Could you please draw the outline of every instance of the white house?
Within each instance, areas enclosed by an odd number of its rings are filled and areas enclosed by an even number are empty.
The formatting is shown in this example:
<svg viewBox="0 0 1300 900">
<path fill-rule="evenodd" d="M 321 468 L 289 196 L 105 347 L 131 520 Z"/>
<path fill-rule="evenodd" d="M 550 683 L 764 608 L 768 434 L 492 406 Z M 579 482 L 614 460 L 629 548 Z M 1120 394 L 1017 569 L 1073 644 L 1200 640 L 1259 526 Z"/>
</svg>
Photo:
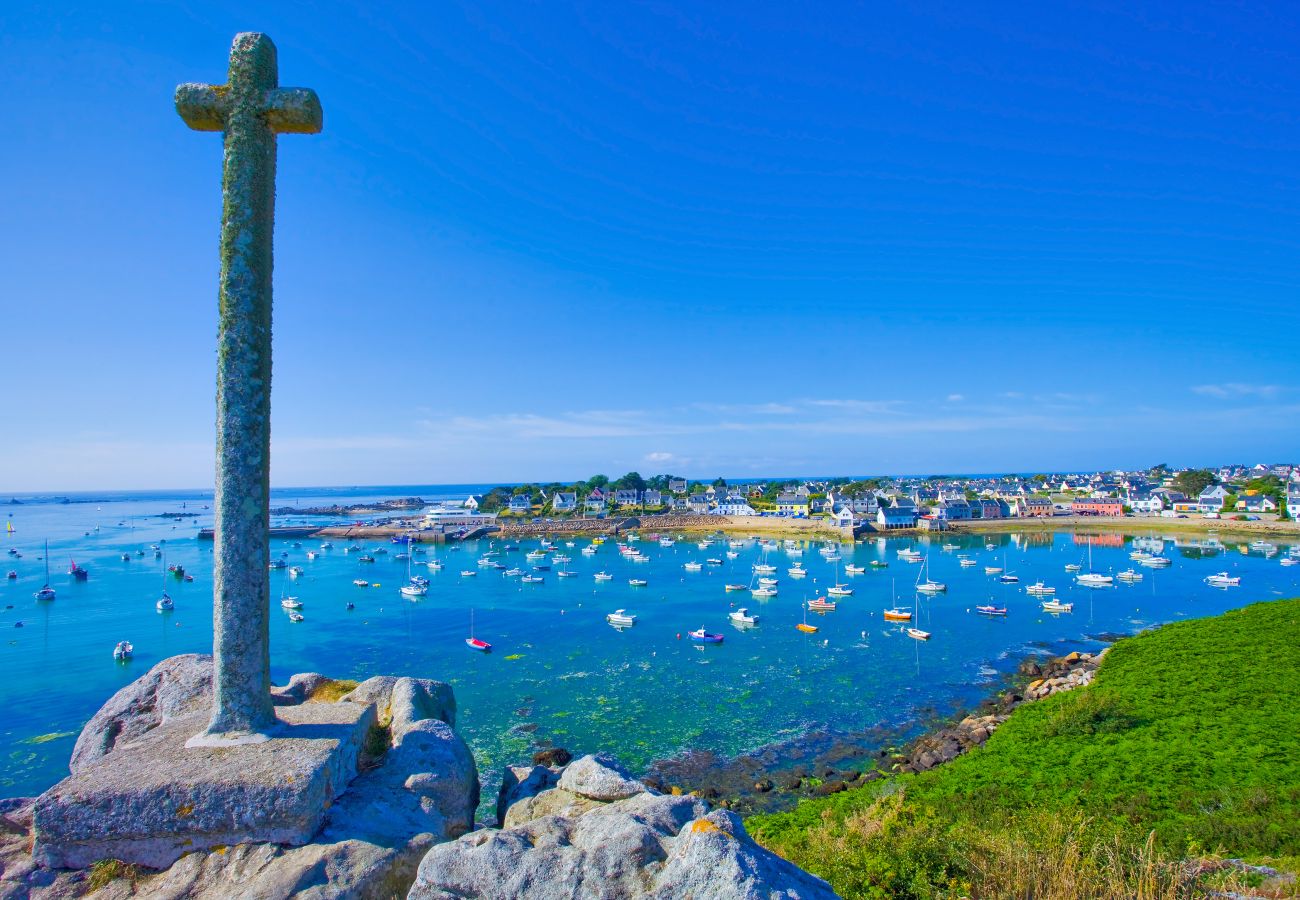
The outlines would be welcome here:
<svg viewBox="0 0 1300 900">
<path fill-rule="evenodd" d="M 688 502 L 691 512 L 698 514 L 705 514 L 709 512 L 711 504 L 707 494 L 702 493 L 692 495 L 688 498 Z"/>
<path fill-rule="evenodd" d="M 640 492 L 634 489 L 617 489 L 614 494 L 614 501 L 616 505 L 623 506 L 632 506 L 637 505 L 640 501 Z"/>
<path fill-rule="evenodd" d="M 1221 485 L 1215 485 L 1205 488 L 1197 497 L 1197 507 L 1200 512 L 1219 512 L 1223 507 L 1224 503 L 1229 491 Z"/>
<path fill-rule="evenodd" d="M 916 527 L 917 517 L 916 506 L 910 505 L 880 506 L 877 512 L 877 525 L 885 530 L 894 530 Z"/>
<path fill-rule="evenodd" d="M 1141 513 L 1154 514 L 1163 511 L 1166 507 L 1164 498 L 1161 494 L 1135 493 L 1129 495 L 1126 501 L 1135 513 Z"/>
<path fill-rule="evenodd" d="M 854 524 L 854 514 L 851 505 L 847 503 L 835 504 L 829 509 L 829 516 L 833 524 L 840 527 L 846 527 L 851 528 Z"/>
<path fill-rule="evenodd" d="M 552 511 L 558 513 L 570 512 L 577 508 L 576 492 L 556 492 L 552 498 Z"/>
<path fill-rule="evenodd" d="M 669 479 L 669 491 L 678 494 L 685 493 L 687 489 L 687 483 L 686 479 L 678 478 Z"/>
<path fill-rule="evenodd" d="M 509 504 L 509 508 L 511 512 L 522 513 L 526 513 L 531 510 L 532 502 L 532 495 L 528 493 L 512 495 Z"/>
<path fill-rule="evenodd" d="M 594 488 L 587 496 L 585 500 L 585 509 L 589 512 L 602 512 L 606 509 L 607 498 L 604 492 L 599 488 Z"/>
<path fill-rule="evenodd" d="M 663 498 L 661 492 L 655 489 L 647 489 L 643 495 L 643 503 L 647 506 L 660 506 L 663 502 Z"/>
<path fill-rule="evenodd" d="M 479 495 L 469 495 L 462 505 L 466 509 L 472 511 L 478 511 L 482 497 Z"/>
<path fill-rule="evenodd" d="M 717 515 L 732 516 L 755 516 L 759 514 L 744 499 L 736 498 L 727 498 L 720 502 L 713 513 Z"/>
</svg>

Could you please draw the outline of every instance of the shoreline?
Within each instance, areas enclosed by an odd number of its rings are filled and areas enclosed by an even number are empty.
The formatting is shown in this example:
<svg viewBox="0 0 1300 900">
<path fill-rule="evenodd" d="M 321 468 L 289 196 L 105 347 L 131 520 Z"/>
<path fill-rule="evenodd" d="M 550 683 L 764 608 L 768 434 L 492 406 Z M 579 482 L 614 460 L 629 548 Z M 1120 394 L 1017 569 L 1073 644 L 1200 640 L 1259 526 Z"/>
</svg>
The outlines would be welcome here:
<svg viewBox="0 0 1300 900">
<path fill-rule="evenodd" d="M 1079 668 L 1094 668 L 1115 642 L 1133 634 L 1105 633 L 1055 643 L 1064 646 L 1101 645 L 1101 649 L 1054 654 L 1045 645 L 1040 652 L 1028 652 L 1018 660 L 1014 669 L 1002 673 L 981 699 L 969 704 L 957 703 L 950 712 L 921 709 L 912 723 L 881 724 L 842 733 L 823 725 L 788 740 L 770 743 L 729 758 L 708 750 L 693 749 L 651 762 L 641 780 L 664 793 L 693 793 L 745 816 L 790 810 L 802 800 L 831 794 L 907 771 L 917 771 L 947 762 L 983 740 L 1019 706 L 1041 699 L 1058 688 L 1043 688 L 1047 682 L 1062 682 Z"/>
</svg>

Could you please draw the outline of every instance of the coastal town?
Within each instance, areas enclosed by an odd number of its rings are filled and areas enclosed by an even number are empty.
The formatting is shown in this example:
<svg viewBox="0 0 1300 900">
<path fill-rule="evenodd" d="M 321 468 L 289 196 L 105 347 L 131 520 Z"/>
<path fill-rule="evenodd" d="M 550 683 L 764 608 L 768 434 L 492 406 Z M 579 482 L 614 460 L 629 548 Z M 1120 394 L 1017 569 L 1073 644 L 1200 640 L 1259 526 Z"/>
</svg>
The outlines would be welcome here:
<svg viewBox="0 0 1300 900">
<path fill-rule="evenodd" d="M 484 494 L 471 494 L 458 504 L 442 504 L 425 511 L 418 525 L 423 529 L 449 532 L 526 525 L 574 528 L 586 522 L 594 527 L 607 520 L 634 517 L 667 517 L 675 523 L 686 517 L 715 517 L 719 523 L 738 521 L 758 526 L 763 518 L 794 526 L 815 524 L 844 531 L 943 531 L 957 524 L 993 520 L 1119 520 L 1130 518 L 1226 520 L 1237 523 L 1290 521 L 1300 509 L 1300 465 L 1261 464 L 1176 469 L 1161 464 L 1145 470 L 1015 475 L 905 477 L 699 481 L 667 475 L 644 478 L 634 471 L 614 481 L 599 475 L 583 482 L 498 486 Z"/>
</svg>

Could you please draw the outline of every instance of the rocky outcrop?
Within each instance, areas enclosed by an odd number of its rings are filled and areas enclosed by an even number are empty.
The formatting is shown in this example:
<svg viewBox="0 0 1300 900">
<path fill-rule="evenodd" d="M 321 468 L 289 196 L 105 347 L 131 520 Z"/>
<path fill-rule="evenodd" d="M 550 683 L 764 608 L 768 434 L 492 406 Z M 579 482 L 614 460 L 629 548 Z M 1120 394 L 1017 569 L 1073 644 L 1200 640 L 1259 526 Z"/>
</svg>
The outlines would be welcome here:
<svg viewBox="0 0 1300 900">
<path fill-rule="evenodd" d="M 947 762 L 968 751 L 985 743 L 998 726 L 1007 720 L 1016 706 L 1091 683 L 1107 649 L 1095 654 L 1073 652 L 1067 656 L 1043 662 L 1028 658 L 1018 668 L 1021 675 L 1034 678 L 1021 693 L 1010 693 L 1005 695 L 998 711 L 982 716 L 968 716 L 954 725 L 943 728 L 917 739 L 899 761 L 899 770 L 911 772 L 925 771 Z"/>
<path fill-rule="evenodd" d="M 210 706 L 212 691 L 212 656 L 186 653 L 163 660 L 142 677 L 119 690 L 88 722 L 75 744 L 69 767 L 75 773 L 110 753 L 118 743 L 129 742 L 168 721 L 196 713 Z"/>
<path fill-rule="evenodd" d="M 596 900 L 600 898 L 698 898 L 770 900 L 821 900 L 835 896 L 828 885 L 757 845 L 747 836 L 740 818 L 727 810 L 713 810 L 697 797 L 663 795 L 647 788 L 609 757 L 585 756 L 558 773 L 545 767 L 510 769 L 501 798 L 521 797 L 498 811 L 511 825 L 503 829 L 482 829 L 431 849 L 422 862 L 408 900 L 455 900 L 472 897 L 484 900 Z M 557 786 L 530 793 L 538 785 L 554 780 Z"/>
<path fill-rule="evenodd" d="M 431 846 L 469 832 L 479 797 L 479 781 L 471 752 L 453 728 L 456 701 L 449 685 L 425 679 L 378 677 L 362 682 L 340 702 L 374 707 L 379 719 L 363 755 L 369 765 L 328 808 L 319 831 L 303 846 L 230 841 L 230 845 L 186 855 L 160 871 L 121 866 L 97 870 L 93 881 L 90 869 L 61 870 L 42 867 L 32 859 L 34 799 L 0 801 L 0 899 L 83 897 L 108 882 L 95 896 L 221 900 L 236 896 L 273 900 L 280 898 L 387 898 L 403 896 L 414 880 L 419 862 Z M 125 745 L 172 721 L 182 722 L 207 708 L 211 695 L 211 657 L 186 656 L 167 659 L 113 697 L 87 726 L 77 744 L 83 767 L 112 752 L 131 752 Z M 312 697 L 329 680 L 313 672 L 294 676 L 285 687 L 273 689 L 276 705 L 317 709 Z"/>
</svg>

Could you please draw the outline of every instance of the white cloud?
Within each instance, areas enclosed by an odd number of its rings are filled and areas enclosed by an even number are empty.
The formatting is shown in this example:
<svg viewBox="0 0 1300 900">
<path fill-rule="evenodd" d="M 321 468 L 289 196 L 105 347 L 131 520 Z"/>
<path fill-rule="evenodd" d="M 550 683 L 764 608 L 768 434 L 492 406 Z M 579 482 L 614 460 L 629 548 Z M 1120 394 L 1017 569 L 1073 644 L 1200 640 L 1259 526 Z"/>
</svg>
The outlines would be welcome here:
<svg viewBox="0 0 1300 900">
<path fill-rule="evenodd" d="M 674 454 L 662 451 L 656 451 L 645 454 L 645 462 L 660 464 L 669 462 L 675 459 Z"/>
<path fill-rule="evenodd" d="M 953 403 L 962 402 L 965 398 L 963 394 L 957 393 L 952 393 L 947 396 L 947 401 Z"/>
<path fill-rule="evenodd" d="M 1273 398 L 1282 392 L 1283 388 L 1278 385 L 1267 384 L 1261 385 L 1232 382 L 1227 383 L 1198 385 L 1191 388 L 1194 393 L 1221 399 L 1248 397 Z"/>
</svg>

